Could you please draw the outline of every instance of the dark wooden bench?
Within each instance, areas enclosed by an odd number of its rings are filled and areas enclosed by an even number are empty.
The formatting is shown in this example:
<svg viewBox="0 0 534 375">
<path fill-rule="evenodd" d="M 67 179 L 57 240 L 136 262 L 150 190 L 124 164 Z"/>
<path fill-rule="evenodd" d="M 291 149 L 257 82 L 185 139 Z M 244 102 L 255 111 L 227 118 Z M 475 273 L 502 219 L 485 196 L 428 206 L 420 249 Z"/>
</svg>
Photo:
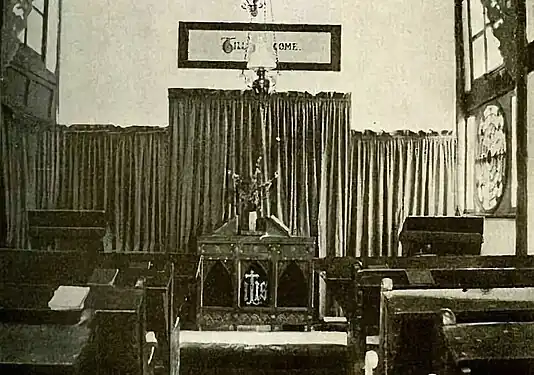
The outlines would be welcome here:
<svg viewBox="0 0 534 375">
<path fill-rule="evenodd" d="M 161 252 L 145 253 L 138 252 L 134 253 L 130 252 L 106 252 L 98 255 L 97 263 L 97 267 L 102 268 L 108 268 L 129 269 L 141 266 L 144 267 L 151 263 L 151 270 L 164 270 L 172 263 L 173 285 L 173 300 L 171 301 L 173 308 L 173 316 L 181 315 L 182 326 L 187 325 L 189 320 L 195 316 L 194 311 L 196 293 L 195 289 L 196 285 L 196 275 L 199 259 L 198 255 L 194 254 L 171 252 L 165 253 Z"/>
<path fill-rule="evenodd" d="M 482 217 L 442 217 L 412 216 L 406 218 L 399 239 L 402 244 L 402 252 L 404 256 L 413 256 L 419 254 L 432 254 L 441 256 L 452 255 L 479 255 L 481 251 L 481 247 L 483 240 L 484 221 Z"/>
<path fill-rule="evenodd" d="M 57 250 L 71 249 L 89 252 L 93 254 L 103 251 L 103 240 L 108 224 L 108 220 L 105 211 L 99 210 L 28 210 L 28 216 L 30 240 L 32 247 L 36 249 Z"/>
<path fill-rule="evenodd" d="M 119 287 L 133 287 L 138 279 L 143 279 L 147 295 L 147 330 L 154 331 L 158 342 L 158 367 L 160 357 L 163 366 L 167 372 L 170 367 L 170 346 L 171 334 L 176 317 L 180 316 L 182 322 L 189 320 L 196 315 L 187 310 L 194 307 L 194 300 L 191 304 L 191 298 L 195 296 L 195 276 L 198 265 L 198 256 L 178 253 L 126 253 L 112 252 L 99 254 L 97 267 L 101 269 L 119 269 L 118 274 L 114 284 Z M 191 322 L 192 327 L 195 322 Z"/>
<path fill-rule="evenodd" d="M 85 285 L 95 265 L 93 260 L 78 251 L 49 251 L 18 249 L 8 249 L 2 248 L 0 251 L 0 284 L 8 283 L 22 285 L 22 284 L 41 285 Z"/>
<path fill-rule="evenodd" d="M 495 288 L 493 289 L 442 289 L 386 290 L 382 291 L 380 333 L 380 347 L 379 354 L 381 370 L 387 374 L 399 373 L 412 375 L 439 373 L 443 351 L 440 334 L 441 321 L 443 320 L 442 310 L 450 311 L 456 323 L 467 324 L 521 322 L 534 322 L 534 288 Z"/>
<path fill-rule="evenodd" d="M 0 284 L 0 323 L 5 325 L 8 331 L 12 325 L 39 327 L 42 332 L 54 331 L 63 332 L 69 328 L 53 328 L 58 326 L 69 327 L 76 327 L 82 320 L 82 316 L 87 319 L 83 326 L 90 328 L 89 349 L 97 364 L 88 373 L 106 375 L 121 373 L 137 375 L 143 375 L 145 366 L 144 354 L 145 346 L 145 311 L 146 307 L 145 290 L 141 288 L 118 288 L 114 287 L 92 288 L 81 310 L 51 310 L 48 304 L 57 287 L 48 285 L 24 285 Z M 28 346 L 26 354 L 30 356 L 32 347 Z M 47 347 L 40 347 L 41 352 Z M 57 351 L 61 347 L 58 342 Z"/>
<path fill-rule="evenodd" d="M 468 373 L 474 375 L 492 375 L 508 373 L 517 374 L 532 374 L 534 370 L 534 322 L 462 323 L 450 322 L 446 323 L 442 321 L 439 333 L 440 338 L 437 367 L 437 373 L 444 375 L 462 375 Z M 447 321 L 449 317 L 445 316 L 443 320 Z M 449 312 L 443 312 L 443 316 Z"/>
<path fill-rule="evenodd" d="M 378 335 L 378 322 L 380 303 L 380 290 L 382 279 L 387 278 L 392 280 L 394 289 L 442 289 L 453 288 L 466 289 L 477 288 L 486 289 L 500 287 L 527 287 L 534 286 L 534 267 L 530 268 L 494 267 L 496 268 L 462 268 L 452 269 L 448 268 L 412 269 L 366 269 L 358 272 L 355 279 L 356 291 L 356 299 L 362 302 L 358 304 L 359 310 L 356 314 L 362 335 L 369 336 Z"/>
<path fill-rule="evenodd" d="M 10 324 L 0 323 L 0 369 L 0 373 L 5 374 L 42 375 L 46 374 L 87 375 L 95 373 L 95 361 L 91 354 L 90 341 L 91 331 L 87 327 L 62 325 L 49 325 L 45 326 L 25 324 Z"/>
<path fill-rule="evenodd" d="M 534 286 L 534 257 L 492 256 L 472 256 L 426 256 L 379 258 L 328 258 L 315 260 L 315 269 L 326 281 L 338 302 L 342 305 L 349 324 L 350 341 L 355 362 L 362 362 L 366 351 L 372 348 L 377 349 L 379 330 L 380 294 L 382 278 L 391 278 L 395 289 L 491 288 L 498 287 Z"/>
</svg>

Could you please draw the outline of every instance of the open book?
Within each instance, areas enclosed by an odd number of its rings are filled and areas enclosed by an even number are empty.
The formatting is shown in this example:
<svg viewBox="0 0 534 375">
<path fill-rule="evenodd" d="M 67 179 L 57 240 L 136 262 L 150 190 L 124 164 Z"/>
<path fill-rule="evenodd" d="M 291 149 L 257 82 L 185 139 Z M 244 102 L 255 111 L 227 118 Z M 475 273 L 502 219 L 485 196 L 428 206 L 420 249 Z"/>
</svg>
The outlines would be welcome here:
<svg viewBox="0 0 534 375">
<path fill-rule="evenodd" d="M 67 310 L 82 310 L 84 306 L 84 303 L 89 293 L 90 289 L 89 287 L 70 286 L 59 286 L 54 293 L 54 295 L 50 301 L 49 300 L 48 306 L 53 310 L 58 310 L 62 311 Z"/>
</svg>

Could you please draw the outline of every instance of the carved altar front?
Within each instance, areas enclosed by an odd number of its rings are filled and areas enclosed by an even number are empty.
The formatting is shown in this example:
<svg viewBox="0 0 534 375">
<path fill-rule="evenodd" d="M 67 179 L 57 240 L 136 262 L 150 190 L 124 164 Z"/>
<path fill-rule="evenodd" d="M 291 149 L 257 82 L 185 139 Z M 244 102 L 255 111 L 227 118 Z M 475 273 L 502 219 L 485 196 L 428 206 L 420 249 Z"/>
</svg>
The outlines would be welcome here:
<svg viewBox="0 0 534 375">
<path fill-rule="evenodd" d="M 280 330 L 295 326 L 309 327 L 312 319 L 313 305 L 313 269 L 312 262 L 315 252 L 315 239 L 307 237 L 290 236 L 276 221 L 266 219 L 264 232 L 244 232 L 238 235 L 230 222 L 212 235 L 200 238 L 198 242 L 198 252 L 200 256 L 199 274 L 200 282 L 197 311 L 197 324 L 201 330 L 235 330 L 246 327 L 263 326 L 268 329 Z"/>
</svg>

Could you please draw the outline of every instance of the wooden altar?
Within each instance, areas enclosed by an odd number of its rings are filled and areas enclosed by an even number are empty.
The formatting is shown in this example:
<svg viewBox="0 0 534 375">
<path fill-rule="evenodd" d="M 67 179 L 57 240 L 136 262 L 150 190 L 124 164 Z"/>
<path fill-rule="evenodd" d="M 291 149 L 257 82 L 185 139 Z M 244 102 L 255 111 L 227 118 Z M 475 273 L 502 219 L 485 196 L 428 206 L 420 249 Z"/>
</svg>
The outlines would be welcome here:
<svg viewBox="0 0 534 375">
<path fill-rule="evenodd" d="M 201 330 L 237 330 L 262 326 L 268 330 L 281 330 L 297 326 L 307 328 L 311 323 L 313 311 L 313 267 L 312 262 L 315 252 L 315 239 L 307 237 L 290 236 L 285 228 L 275 219 L 265 219 L 265 232 L 244 232 L 239 235 L 235 234 L 235 223 L 229 222 L 212 235 L 200 238 L 198 242 L 200 287 L 197 302 L 197 324 Z"/>
</svg>

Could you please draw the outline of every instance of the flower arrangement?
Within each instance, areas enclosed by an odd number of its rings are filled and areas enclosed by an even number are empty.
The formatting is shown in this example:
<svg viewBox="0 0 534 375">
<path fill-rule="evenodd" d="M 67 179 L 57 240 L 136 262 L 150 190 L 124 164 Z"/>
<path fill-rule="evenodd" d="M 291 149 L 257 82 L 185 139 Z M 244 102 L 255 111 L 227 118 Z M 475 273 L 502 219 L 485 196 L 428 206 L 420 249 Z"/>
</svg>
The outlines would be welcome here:
<svg viewBox="0 0 534 375">
<path fill-rule="evenodd" d="M 244 179 L 238 174 L 229 171 L 228 173 L 231 177 L 233 182 L 233 197 L 235 206 L 241 209 L 246 208 L 249 212 L 258 209 L 261 205 L 262 200 L 265 198 L 265 193 L 269 190 L 273 183 L 278 177 L 278 173 L 277 171 L 271 179 L 264 181 L 263 178 L 263 174 L 261 168 L 262 157 L 261 156 L 257 159 L 254 171 L 249 179 Z"/>
</svg>

